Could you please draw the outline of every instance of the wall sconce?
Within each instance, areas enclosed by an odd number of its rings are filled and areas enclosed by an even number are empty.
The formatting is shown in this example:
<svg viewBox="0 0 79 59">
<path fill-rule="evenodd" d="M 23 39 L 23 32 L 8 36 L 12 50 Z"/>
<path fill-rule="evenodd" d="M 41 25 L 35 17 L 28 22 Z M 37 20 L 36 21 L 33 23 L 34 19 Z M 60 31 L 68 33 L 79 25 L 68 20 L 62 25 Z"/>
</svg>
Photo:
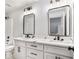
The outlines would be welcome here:
<svg viewBox="0 0 79 59">
<path fill-rule="evenodd" d="M 26 10 L 29 11 L 32 9 L 32 6 L 25 8 L 24 11 L 25 13 Z"/>
</svg>

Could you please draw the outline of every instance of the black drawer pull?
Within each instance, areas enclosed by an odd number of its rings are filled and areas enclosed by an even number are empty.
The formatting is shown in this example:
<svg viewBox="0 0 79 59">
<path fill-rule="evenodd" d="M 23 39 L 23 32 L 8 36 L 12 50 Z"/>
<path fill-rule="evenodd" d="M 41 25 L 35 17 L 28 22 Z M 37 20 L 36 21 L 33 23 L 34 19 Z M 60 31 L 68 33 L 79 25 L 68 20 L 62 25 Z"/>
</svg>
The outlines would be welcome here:
<svg viewBox="0 0 79 59">
<path fill-rule="evenodd" d="M 38 47 L 35 45 L 30 45 L 33 47 Z"/>
<path fill-rule="evenodd" d="M 32 53 L 32 51 L 30 54 L 37 56 L 37 54 L 36 53 Z"/>
<path fill-rule="evenodd" d="M 74 47 L 68 47 L 69 52 L 71 49 L 74 53 Z"/>
<path fill-rule="evenodd" d="M 18 52 L 21 52 L 21 48 L 19 46 L 18 48 Z"/>
</svg>

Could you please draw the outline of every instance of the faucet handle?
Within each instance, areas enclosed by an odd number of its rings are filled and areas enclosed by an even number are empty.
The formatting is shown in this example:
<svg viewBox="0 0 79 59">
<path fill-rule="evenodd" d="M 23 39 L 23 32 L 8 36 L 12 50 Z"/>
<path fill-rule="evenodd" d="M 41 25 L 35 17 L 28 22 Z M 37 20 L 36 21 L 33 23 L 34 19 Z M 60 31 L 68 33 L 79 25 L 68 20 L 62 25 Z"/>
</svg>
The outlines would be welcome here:
<svg viewBox="0 0 79 59">
<path fill-rule="evenodd" d="M 59 34 L 57 37 L 57 40 L 60 40 Z"/>
<path fill-rule="evenodd" d="M 61 41 L 64 41 L 64 39 L 61 39 Z"/>
<path fill-rule="evenodd" d="M 32 38 L 36 37 L 34 36 L 33 34 Z"/>
<path fill-rule="evenodd" d="M 55 41 L 56 39 L 56 35 L 54 39 Z"/>
</svg>

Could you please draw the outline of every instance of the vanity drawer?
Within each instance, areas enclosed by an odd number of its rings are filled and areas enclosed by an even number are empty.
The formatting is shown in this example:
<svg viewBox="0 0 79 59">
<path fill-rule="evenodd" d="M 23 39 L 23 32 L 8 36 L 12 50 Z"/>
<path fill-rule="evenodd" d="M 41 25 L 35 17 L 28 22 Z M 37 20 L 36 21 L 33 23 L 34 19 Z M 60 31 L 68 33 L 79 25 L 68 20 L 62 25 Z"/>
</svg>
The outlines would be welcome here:
<svg viewBox="0 0 79 59">
<path fill-rule="evenodd" d="M 74 59 L 72 57 L 68 57 L 62 56 L 55 54 L 48 53 L 44 53 L 44 59 Z"/>
<path fill-rule="evenodd" d="M 26 45 L 24 41 L 15 40 L 15 46 L 20 46 L 25 47 Z"/>
<path fill-rule="evenodd" d="M 39 50 L 43 50 L 43 44 L 33 43 L 26 43 L 27 45 L 27 47 Z"/>
<path fill-rule="evenodd" d="M 34 49 L 27 48 L 27 58 L 28 56 L 33 58 L 34 59 L 43 59 L 43 51 L 34 50 Z"/>
<path fill-rule="evenodd" d="M 44 48 L 46 53 L 47 52 L 58 54 L 66 56 L 73 57 L 73 51 L 69 51 L 68 48 L 66 48 L 54 46 L 45 45 Z"/>
</svg>

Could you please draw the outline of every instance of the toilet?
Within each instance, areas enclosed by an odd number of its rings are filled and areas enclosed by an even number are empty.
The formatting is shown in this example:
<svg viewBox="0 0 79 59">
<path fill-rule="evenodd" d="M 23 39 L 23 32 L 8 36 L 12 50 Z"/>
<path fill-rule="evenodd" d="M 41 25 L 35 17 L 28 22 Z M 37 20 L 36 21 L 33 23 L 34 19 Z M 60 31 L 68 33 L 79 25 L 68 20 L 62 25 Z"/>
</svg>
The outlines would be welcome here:
<svg viewBox="0 0 79 59">
<path fill-rule="evenodd" d="M 14 46 L 12 45 L 6 45 L 5 50 L 5 59 L 14 59 L 13 55 L 14 51 L 12 50 L 14 50 Z"/>
</svg>

